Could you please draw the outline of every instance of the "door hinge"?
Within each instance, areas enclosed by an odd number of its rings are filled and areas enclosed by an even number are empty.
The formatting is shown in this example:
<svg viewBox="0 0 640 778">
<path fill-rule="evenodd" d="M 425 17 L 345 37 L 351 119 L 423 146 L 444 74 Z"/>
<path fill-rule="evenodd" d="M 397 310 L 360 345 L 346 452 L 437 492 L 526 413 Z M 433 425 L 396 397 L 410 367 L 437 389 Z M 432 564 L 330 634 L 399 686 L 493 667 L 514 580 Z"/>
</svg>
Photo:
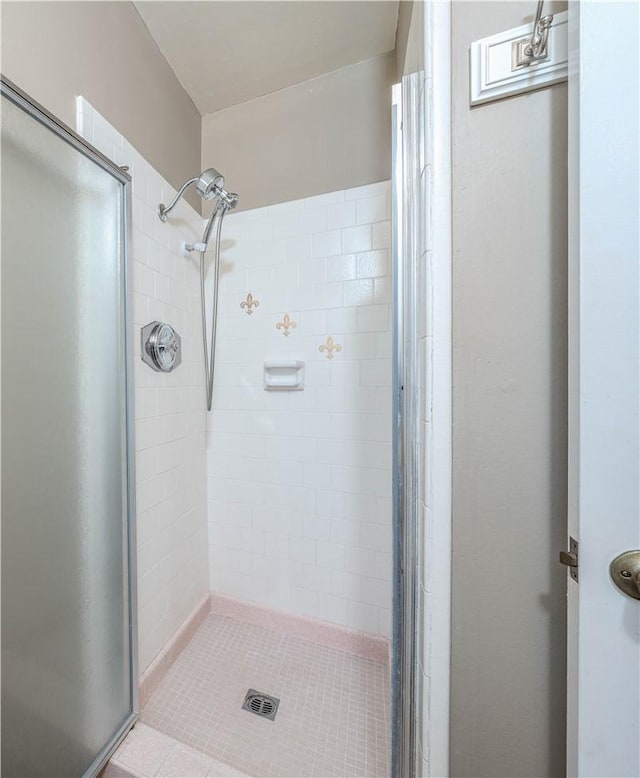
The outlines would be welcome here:
<svg viewBox="0 0 640 778">
<path fill-rule="evenodd" d="M 578 581 L 579 558 L 578 545 L 578 541 L 571 537 L 570 538 L 569 551 L 561 551 L 559 557 L 560 563 L 568 567 L 571 578 L 577 583 Z"/>
</svg>

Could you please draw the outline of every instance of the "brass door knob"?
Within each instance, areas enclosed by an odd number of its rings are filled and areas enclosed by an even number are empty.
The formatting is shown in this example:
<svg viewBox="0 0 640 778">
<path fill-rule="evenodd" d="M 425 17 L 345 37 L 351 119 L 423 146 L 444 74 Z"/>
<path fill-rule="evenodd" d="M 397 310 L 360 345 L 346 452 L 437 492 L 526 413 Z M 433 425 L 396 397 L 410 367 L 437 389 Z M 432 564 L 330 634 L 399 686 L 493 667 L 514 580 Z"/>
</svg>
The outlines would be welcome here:
<svg viewBox="0 0 640 778">
<path fill-rule="evenodd" d="M 617 588 L 629 597 L 640 600 L 640 550 L 631 550 L 621 554 L 612 561 L 610 565 L 610 574 L 613 581 Z"/>
</svg>

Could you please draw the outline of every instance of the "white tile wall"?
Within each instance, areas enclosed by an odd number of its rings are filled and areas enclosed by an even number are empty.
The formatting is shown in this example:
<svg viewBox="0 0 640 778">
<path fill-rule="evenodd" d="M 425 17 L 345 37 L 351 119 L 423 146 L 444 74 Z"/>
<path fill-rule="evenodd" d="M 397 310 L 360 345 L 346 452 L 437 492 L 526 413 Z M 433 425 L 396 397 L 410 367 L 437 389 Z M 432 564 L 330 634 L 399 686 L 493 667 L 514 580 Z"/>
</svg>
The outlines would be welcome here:
<svg viewBox="0 0 640 778">
<path fill-rule="evenodd" d="M 224 223 L 214 407 L 208 418 L 207 455 L 210 577 L 212 589 L 269 606 L 379 634 L 390 635 L 391 570 L 391 482 L 390 183 L 385 182 L 227 216 Z M 275 359 L 298 359 L 306 362 L 306 386 L 303 392 L 264 392 L 262 362 Z M 287 312 L 296 325 L 287 334 L 276 326 Z M 258 304 L 250 315 L 240 306 L 250 292 Z M 340 348 L 332 353 L 320 350 L 330 336 Z"/>
<path fill-rule="evenodd" d="M 263 604 L 380 634 L 390 635 L 391 508 L 389 182 L 227 216 L 224 229 L 214 410 L 208 417 L 207 464 L 205 468 L 205 419 L 200 330 L 197 262 L 183 251 L 183 243 L 201 239 L 202 219 L 184 201 L 175 209 L 175 218 L 163 225 L 155 214 L 158 202 L 167 202 L 176 191 L 83 98 L 78 99 L 78 131 L 111 159 L 130 168 L 133 181 L 133 281 L 136 414 L 140 667 L 142 672 L 209 587 L 207 580 L 205 500 L 207 496 L 210 588 Z M 139 328 L 155 318 L 171 322 L 183 337 L 183 363 L 173 374 L 156 374 L 140 362 Z M 264 393 L 262 362 L 282 357 L 306 360 L 306 389 L 298 393 Z M 330 335 L 341 348 L 330 360 L 320 349 Z M 239 306 L 250 291 L 259 303 L 250 316 Z M 276 326 L 286 312 L 296 324 L 288 336 Z"/>
<path fill-rule="evenodd" d="M 206 497 L 204 381 L 201 354 L 199 306 L 199 276 L 196 262 L 182 251 L 182 243 L 201 239 L 202 218 L 183 200 L 165 225 L 156 216 L 157 203 L 167 202 L 176 192 L 86 100 L 78 97 L 78 132 L 119 165 L 129 165 L 132 181 L 132 246 L 135 385 L 139 632 L 139 656 L 141 673 L 208 590 Z M 170 322 L 182 336 L 183 362 L 172 374 L 156 373 L 140 361 L 140 327 L 156 319 Z"/>
</svg>

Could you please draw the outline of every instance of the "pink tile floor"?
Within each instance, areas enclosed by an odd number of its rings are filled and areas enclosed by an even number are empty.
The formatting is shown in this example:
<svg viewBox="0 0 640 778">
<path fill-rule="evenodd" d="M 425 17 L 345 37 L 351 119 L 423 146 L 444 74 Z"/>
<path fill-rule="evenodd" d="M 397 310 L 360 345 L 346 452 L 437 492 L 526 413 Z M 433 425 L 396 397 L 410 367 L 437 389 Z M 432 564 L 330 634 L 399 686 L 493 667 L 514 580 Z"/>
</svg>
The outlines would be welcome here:
<svg viewBox="0 0 640 778">
<path fill-rule="evenodd" d="M 390 705 L 388 665 L 310 642 L 266 628 L 211 613 L 151 696 L 142 713 L 142 722 L 211 757 L 256 778 L 382 778 L 389 775 Z M 245 694 L 250 687 L 281 699 L 275 721 L 266 720 L 241 709 Z"/>
</svg>

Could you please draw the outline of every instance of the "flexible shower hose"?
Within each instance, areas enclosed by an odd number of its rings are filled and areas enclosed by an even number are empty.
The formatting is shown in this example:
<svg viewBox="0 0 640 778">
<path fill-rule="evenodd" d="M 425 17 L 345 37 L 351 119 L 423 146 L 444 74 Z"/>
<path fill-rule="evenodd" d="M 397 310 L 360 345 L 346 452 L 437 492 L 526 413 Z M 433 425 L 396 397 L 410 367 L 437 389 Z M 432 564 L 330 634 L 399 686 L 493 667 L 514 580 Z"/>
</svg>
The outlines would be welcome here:
<svg viewBox="0 0 640 778">
<path fill-rule="evenodd" d="M 220 263 L 221 235 L 222 222 L 228 207 L 222 202 L 212 218 L 217 218 L 214 252 L 214 279 L 212 307 L 211 339 L 209 345 L 207 335 L 205 288 L 205 257 L 206 249 L 200 252 L 200 277 L 202 330 L 206 388 L 207 411 L 212 409 L 214 370 L 216 342 L 217 317 Z"/>
</svg>

